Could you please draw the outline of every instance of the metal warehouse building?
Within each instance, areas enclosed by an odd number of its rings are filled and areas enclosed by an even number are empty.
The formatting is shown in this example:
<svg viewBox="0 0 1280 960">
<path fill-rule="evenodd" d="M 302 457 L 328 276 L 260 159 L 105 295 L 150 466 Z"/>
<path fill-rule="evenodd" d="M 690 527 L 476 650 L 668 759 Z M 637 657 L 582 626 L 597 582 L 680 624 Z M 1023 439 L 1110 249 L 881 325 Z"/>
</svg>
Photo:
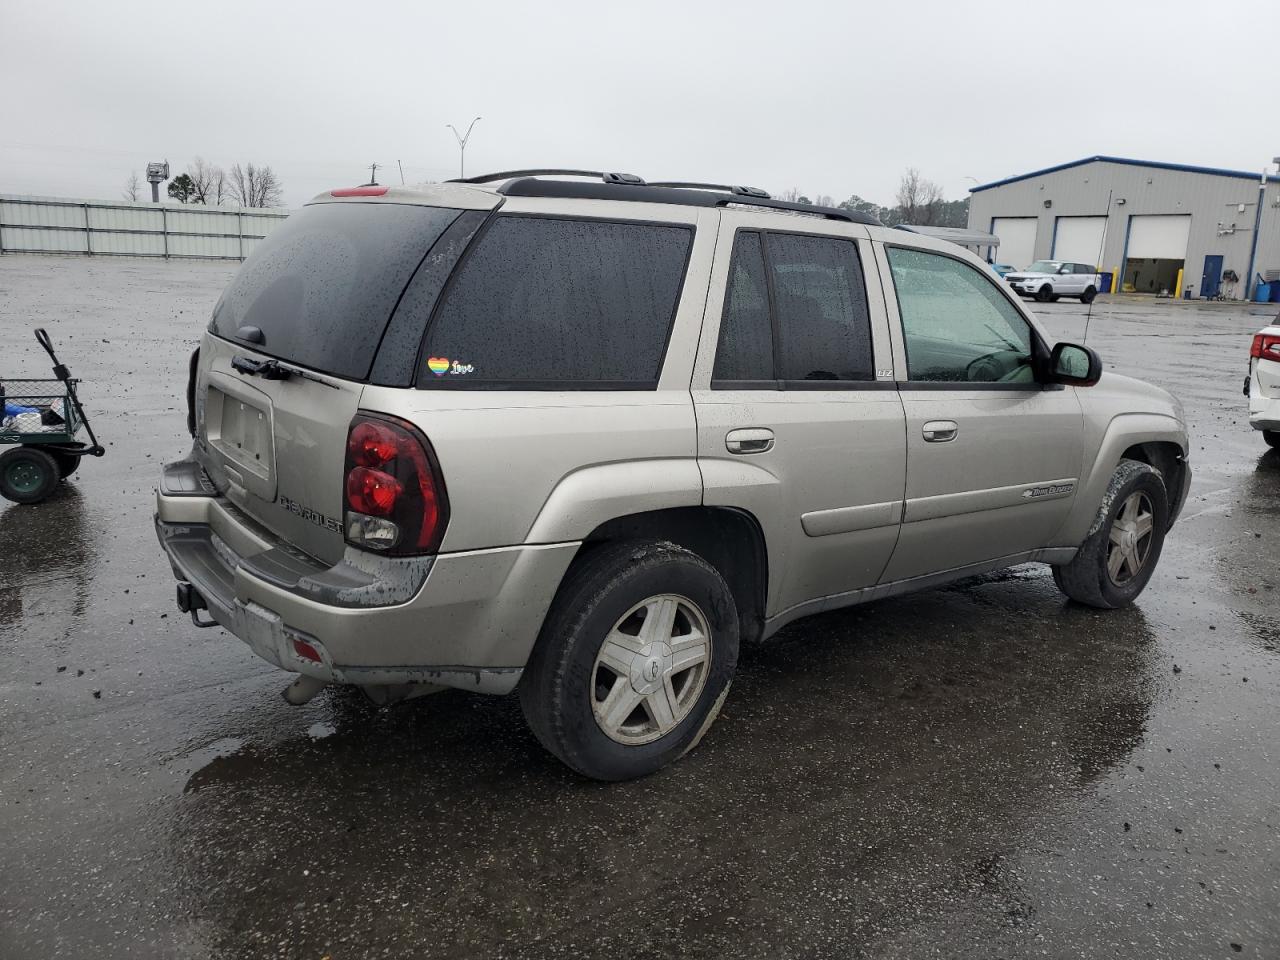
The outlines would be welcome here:
<svg viewBox="0 0 1280 960">
<path fill-rule="evenodd" d="M 1001 243 L 990 259 L 1021 269 L 1038 259 L 1056 259 L 1096 265 L 1111 276 L 1110 291 L 1183 296 L 1240 299 L 1252 297 L 1258 277 L 1265 281 L 1280 279 L 1280 177 L 1255 173 L 1096 156 L 975 187 L 971 191 L 968 227 L 996 234 Z"/>
</svg>

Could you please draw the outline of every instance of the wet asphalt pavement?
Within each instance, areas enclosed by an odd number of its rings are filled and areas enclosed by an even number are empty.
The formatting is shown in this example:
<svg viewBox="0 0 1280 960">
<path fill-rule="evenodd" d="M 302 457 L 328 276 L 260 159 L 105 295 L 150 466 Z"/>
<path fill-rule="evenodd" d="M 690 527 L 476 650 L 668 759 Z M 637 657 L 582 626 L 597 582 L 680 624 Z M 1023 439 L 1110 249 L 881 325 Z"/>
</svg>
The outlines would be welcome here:
<svg viewBox="0 0 1280 960">
<path fill-rule="evenodd" d="M 1248 426 L 1241 389 L 1250 334 L 1266 321 L 1246 307 L 1131 301 L 1096 303 L 1089 338 L 1111 368 L 1171 388 L 1185 403 L 1193 436 L 1194 488 L 1151 584 L 1133 609 L 1105 613 L 1065 603 L 1044 567 L 1031 566 L 804 621 L 744 656 L 723 714 L 700 748 L 673 768 L 640 782 L 606 787 L 576 778 L 537 746 L 513 700 L 449 692 L 379 712 L 340 692 L 292 709 L 278 696 L 287 678 L 221 630 L 196 630 L 173 606 L 173 583 L 150 524 L 158 465 L 187 451 L 182 393 L 188 354 L 234 264 L 0 257 L 0 373 L 47 377 L 48 364 L 27 329 L 44 324 L 75 375 L 108 456 L 87 462 L 57 497 L 34 509 L 0 504 L 0 957 L 588 957 L 1280 957 L 1280 460 Z M 1085 311 L 1066 301 L 1040 310 L 1052 334 L 1078 340 Z"/>
</svg>

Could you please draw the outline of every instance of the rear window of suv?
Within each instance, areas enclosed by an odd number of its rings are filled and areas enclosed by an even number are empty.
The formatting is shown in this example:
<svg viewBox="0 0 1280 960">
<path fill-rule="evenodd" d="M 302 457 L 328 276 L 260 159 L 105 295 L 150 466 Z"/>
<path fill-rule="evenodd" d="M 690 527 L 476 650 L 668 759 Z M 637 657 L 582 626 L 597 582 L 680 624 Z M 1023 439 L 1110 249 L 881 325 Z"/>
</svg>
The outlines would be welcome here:
<svg viewBox="0 0 1280 960">
<path fill-rule="evenodd" d="M 256 351 L 345 379 L 365 380 L 391 314 L 408 281 L 440 235 L 458 217 L 459 210 L 404 204 L 339 202 L 313 204 L 292 215 L 261 242 L 243 264 L 217 304 L 209 329 L 215 335 L 242 343 Z M 239 331 L 246 326 L 262 330 L 261 343 L 242 337 Z"/>
<path fill-rule="evenodd" d="M 679 296 L 693 235 L 691 226 L 507 215 L 495 218 L 476 240 L 453 277 L 430 324 L 419 382 L 422 387 L 649 389 L 656 385 Z"/>
</svg>

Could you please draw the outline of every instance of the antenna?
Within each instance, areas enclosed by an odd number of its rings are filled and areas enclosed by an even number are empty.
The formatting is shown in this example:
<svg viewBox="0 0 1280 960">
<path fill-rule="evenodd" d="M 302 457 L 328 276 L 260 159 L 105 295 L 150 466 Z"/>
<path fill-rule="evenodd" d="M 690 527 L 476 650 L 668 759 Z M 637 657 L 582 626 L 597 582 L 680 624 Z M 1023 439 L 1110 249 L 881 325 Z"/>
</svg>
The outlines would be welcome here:
<svg viewBox="0 0 1280 960">
<path fill-rule="evenodd" d="M 402 164 L 400 160 L 397 160 L 397 164 L 400 172 L 401 182 L 402 180 L 402 187 L 405 183 Z"/>
<path fill-rule="evenodd" d="M 1099 248 L 1095 264 L 1096 271 L 1101 264 L 1110 217 L 1110 210 L 1112 203 L 1113 190 L 1109 190 L 1103 229 L 1100 239 Z M 1087 345 L 1088 332 L 1091 319 L 1093 299 L 1088 305 L 1084 331 L 1081 345 Z M 1123 271 L 1123 263 L 1120 267 Z"/>
<path fill-rule="evenodd" d="M 374 186 L 378 185 L 376 179 L 376 170 L 382 165 L 375 162 L 370 164 L 371 174 L 369 183 L 365 186 Z"/>
</svg>

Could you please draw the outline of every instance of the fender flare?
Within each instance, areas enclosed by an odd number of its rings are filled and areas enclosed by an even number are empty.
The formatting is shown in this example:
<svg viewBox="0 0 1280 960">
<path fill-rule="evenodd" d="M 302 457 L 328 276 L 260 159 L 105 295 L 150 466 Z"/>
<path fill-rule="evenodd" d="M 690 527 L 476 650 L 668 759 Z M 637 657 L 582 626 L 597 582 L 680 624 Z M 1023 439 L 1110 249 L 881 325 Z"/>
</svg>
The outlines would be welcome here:
<svg viewBox="0 0 1280 960">
<path fill-rule="evenodd" d="M 537 514 L 525 539 L 525 543 L 542 544 L 582 540 L 603 523 L 630 514 L 676 507 L 698 506 L 702 504 L 702 477 L 696 460 L 691 457 L 602 464 L 581 468 L 564 476 L 551 492 Z"/>
<path fill-rule="evenodd" d="M 1073 506 L 1057 535 L 1053 538 L 1052 545 L 1078 546 L 1086 538 L 1102 501 L 1111 477 L 1119 463 L 1125 450 L 1142 443 L 1174 443 L 1185 457 L 1189 451 L 1185 429 L 1174 417 L 1163 413 L 1122 413 L 1113 417 L 1107 425 L 1092 462 L 1080 481 Z"/>
</svg>

